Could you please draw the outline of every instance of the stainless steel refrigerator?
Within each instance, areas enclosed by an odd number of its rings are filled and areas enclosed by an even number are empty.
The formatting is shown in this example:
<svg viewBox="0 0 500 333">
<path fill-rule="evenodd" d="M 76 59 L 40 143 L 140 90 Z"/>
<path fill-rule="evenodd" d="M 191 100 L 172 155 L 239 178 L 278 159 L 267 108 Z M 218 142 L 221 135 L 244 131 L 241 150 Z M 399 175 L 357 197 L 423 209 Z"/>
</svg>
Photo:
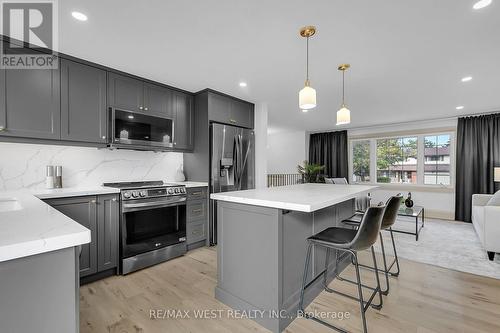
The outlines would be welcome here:
<svg viewBox="0 0 500 333">
<path fill-rule="evenodd" d="M 234 126 L 211 123 L 210 130 L 210 193 L 216 193 L 251 189 L 255 188 L 255 148 L 254 131 L 249 129 Z M 210 221 L 209 228 L 210 244 L 213 245 L 217 244 L 217 202 L 210 199 Z"/>
</svg>

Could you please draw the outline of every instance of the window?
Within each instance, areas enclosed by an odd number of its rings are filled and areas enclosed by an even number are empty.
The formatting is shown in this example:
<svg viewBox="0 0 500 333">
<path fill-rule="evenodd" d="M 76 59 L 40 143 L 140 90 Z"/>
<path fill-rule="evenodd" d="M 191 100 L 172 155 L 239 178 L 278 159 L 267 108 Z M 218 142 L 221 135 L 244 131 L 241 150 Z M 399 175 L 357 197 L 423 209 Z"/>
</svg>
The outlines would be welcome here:
<svg viewBox="0 0 500 333">
<path fill-rule="evenodd" d="M 353 181 L 357 183 L 370 181 L 370 140 L 361 140 L 353 142 L 352 151 L 353 161 L 352 159 L 353 171 Z"/>
<path fill-rule="evenodd" d="M 451 181 L 450 170 L 450 143 L 451 139 L 449 134 L 443 135 L 424 136 L 424 184 L 440 185 L 450 185 Z"/>
<path fill-rule="evenodd" d="M 377 140 L 377 183 L 396 183 L 417 184 L 417 149 L 418 137 L 398 137 L 400 138 L 380 139 Z"/>
<path fill-rule="evenodd" d="M 394 137 L 381 137 L 354 139 L 350 141 L 350 167 L 352 183 L 403 184 L 408 185 L 453 186 L 454 155 L 453 151 L 454 139 L 453 132 L 444 133 L 433 133 L 405 135 Z"/>
</svg>

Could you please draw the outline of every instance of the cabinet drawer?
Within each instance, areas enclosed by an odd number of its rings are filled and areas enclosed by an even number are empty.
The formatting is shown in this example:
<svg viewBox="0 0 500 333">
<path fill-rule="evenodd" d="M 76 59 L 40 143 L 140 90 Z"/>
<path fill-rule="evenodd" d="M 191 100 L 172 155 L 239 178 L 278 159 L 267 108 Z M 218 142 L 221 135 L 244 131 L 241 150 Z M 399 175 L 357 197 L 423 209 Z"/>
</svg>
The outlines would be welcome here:
<svg viewBox="0 0 500 333">
<path fill-rule="evenodd" d="M 206 239 L 206 221 L 204 220 L 200 220 L 198 221 L 188 222 L 186 226 L 187 241 L 187 245 L 192 244 Z"/>
<path fill-rule="evenodd" d="M 187 209 L 187 220 L 190 221 L 204 219 L 206 220 L 207 216 L 207 202 L 204 198 L 203 200 L 188 201 L 186 209 Z"/>
<path fill-rule="evenodd" d="M 190 200 L 194 200 L 203 199 L 207 198 L 207 192 L 208 188 L 206 187 L 198 187 L 196 188 L 188 188 L 187 191 L 187 199 Z"/>
</svg>

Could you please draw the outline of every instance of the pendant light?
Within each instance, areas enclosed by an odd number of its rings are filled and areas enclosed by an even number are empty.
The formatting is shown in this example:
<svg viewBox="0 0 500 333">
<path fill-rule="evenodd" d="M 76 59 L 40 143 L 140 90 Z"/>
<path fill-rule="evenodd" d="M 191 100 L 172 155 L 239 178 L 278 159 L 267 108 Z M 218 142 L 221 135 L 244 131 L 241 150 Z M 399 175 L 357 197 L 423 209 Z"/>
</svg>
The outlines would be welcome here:
<svg viewBox="0 0 500 333">
<path fill-rule="evenodd" d="M 350 111 L 347 107 L 345 103 L 345 71 L 351 66 L 348 64 L 343 64 L 338 67 L 338 71 L 342 71 L 342 104 L 340 110 L 337 111 L 337 114 L 336 125 L 342 125 L 349 124 L 350 122 Z"/>
<path fill-rule="evenodd" d="M 300 29 L 300 36 L 306 38 L 306 77 L 305 86 L 299 93 L 299 107 L 302 111 L 312 109 L 316 106 L 316 91 L 310 86 L 309 75 L 309 38 L 315 34 L 316 30 L 315 26 L 307 26 Z"/>
</svg>

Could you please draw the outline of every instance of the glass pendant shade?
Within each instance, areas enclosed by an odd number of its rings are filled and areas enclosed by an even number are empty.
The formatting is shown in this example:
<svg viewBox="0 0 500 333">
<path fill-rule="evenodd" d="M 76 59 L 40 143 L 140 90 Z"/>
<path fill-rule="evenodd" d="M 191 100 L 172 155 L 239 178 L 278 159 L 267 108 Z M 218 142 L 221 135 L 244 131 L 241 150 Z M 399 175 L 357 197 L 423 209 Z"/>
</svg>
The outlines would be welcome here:
<svg viewBox="0 0 500 333">
<path fill-rule="evenodd" d="M 350 110 L 345 107 L 347 106 L 343 105 L 341 109 L 337 111 L 337 120 L 336 125 L 340 125 L 349 124 L 350 122 Z"/>
<path fill-rule="evenodd" d="M 299 93 L 299 105 L 300 109 L 304 110 L 308 110 L 313 108 L 316 107 L 316 90 L 311 87 L 307 84 L 306 85 Z"/>
</svg>

